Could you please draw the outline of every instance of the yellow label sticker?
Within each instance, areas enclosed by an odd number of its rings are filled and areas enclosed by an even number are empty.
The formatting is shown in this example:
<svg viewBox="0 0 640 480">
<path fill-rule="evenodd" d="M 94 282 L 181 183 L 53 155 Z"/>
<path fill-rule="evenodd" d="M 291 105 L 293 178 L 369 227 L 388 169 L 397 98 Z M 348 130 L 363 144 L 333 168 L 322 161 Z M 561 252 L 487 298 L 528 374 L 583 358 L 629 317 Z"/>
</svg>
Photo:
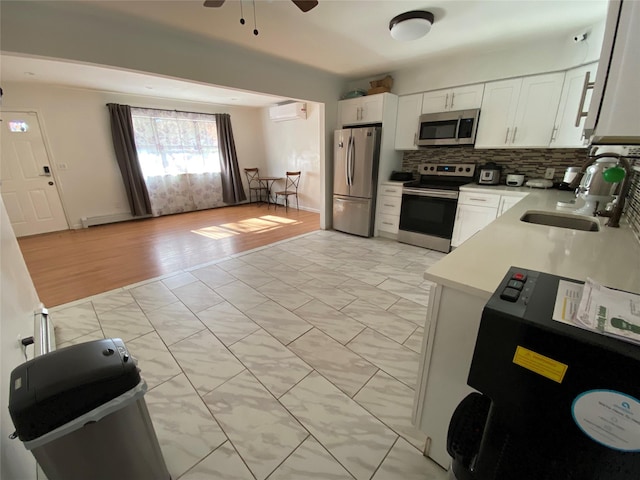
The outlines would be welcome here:
<svg viewBox="0 0 640 480">
<path fill-rule="evenodd" d="M 569 365 L 567 365 L 523 347 L 517 346 L 513 359 L 513 363 L 550 379 L 561 384 Z"/>
</svg>

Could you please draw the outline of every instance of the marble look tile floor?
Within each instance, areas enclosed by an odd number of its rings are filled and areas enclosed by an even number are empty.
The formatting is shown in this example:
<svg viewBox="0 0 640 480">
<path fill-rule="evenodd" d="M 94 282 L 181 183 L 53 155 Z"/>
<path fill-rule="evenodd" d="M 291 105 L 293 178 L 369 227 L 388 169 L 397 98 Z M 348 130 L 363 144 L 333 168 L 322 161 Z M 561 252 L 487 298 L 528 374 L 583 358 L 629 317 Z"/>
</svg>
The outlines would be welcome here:
<svg viewBox="0 0 640 480">
<path fill-rule="evenodd" d="M 220 479 L 273 480 L 320 479 L 392 480 L 444 480 L 447 472 L 420 454 L 426 437 L 411 425 L 411 412 L 429 292 L 421 273 L 444 254 L 382 239 L 366 239 L 329 231 L 318 231 L 197 267 L 50 309 L 59 348 L 99 338 L 121 337 L 137 360 L 149 388 L 145 398 L 170 472 L 174 480 Z"/>
</svg>

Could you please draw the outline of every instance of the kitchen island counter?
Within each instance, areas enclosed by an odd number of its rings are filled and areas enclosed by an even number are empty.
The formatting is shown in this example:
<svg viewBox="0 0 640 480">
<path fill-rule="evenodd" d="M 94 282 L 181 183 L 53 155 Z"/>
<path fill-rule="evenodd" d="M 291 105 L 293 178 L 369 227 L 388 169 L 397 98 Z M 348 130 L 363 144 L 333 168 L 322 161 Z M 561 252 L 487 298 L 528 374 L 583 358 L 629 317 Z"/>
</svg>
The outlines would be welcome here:
<svg viewBox="0 0 640 480">
<path fill-rule="evenodd" d="M 573 192 L 553 190 L 539 190 L 503 186 L 501 190 L 530 191 L 529 195 L 432 267 L 428 269 L 424 276 L 427 280 L 489 298 L 511 265 L 581 280 L 590 277 L 599 282 L 613 288 L 640 293 L 640 244 L 628 224 L 623 221 L 620 228 L 606 227 L 607 218 L 597 217 L 601 227 L 599 232 L 588 232 L 521 222 L 520 217 L 528 210 L 552 211 L 571 214 L 573 210 L 565 208 L 556 208 L 556 201 L 568 201 L 575 197 Z M 502 187 L 475 186 L 479 190 Z"/>
<path fill-rule="evenodd" d="M 415 394 L 413 418 L 415 425 L 427 435 L 426 454 L 446 469 L 450 461 L 446 448 L 447 431 L 452 414 L 459 402 L 474 389 L 466 384 L 483 308 L 510 267 L 514 266 L 581 280 L 589 277 L 610 287 L 640 293 L 640 244 L 627 223 L 622 221 L 620 229 L 603 226 L 609 219 L 599 218 L 600 232 L 588 232 L 521 222 L 520 218 L 528 210 L 572 213 L 571 209 L 556 209 L 556 201 L 566 202 L 575 197 L 571 191 L 525 189 L 531 192 L 501 216 L 426 271 L 424 278 L 435 283 L 431 288 Z M 475 192 L 490 190 L 501 194 L 500 187 L 468 186 Z"/>
</svg>

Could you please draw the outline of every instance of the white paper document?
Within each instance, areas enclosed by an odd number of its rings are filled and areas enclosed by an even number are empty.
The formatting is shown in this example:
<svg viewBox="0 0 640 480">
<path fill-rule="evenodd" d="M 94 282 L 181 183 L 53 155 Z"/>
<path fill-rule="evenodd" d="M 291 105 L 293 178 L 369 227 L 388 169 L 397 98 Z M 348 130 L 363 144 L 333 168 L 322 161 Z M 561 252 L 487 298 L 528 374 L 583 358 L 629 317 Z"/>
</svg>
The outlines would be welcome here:
<svg viewBox="0 0 640 480">
<path fill-rule="evenodd" d="M 554 320 L 573 325 L 575 325 L 574 320 L 576 316 L 582 295 L 583 288 L 583 284 L 560 280 L 559 283 L 552 319 Z"/>
<path fill-rule="evenodd" d="M 576 325 L 611 336 L 640 344 L 640 295 L 623 292 L 607 288 L 588 278 L 585 283 L 575 321 Z"/>
<path fill-rule="evenodd" d="M 615 290 L 605 287 L 589 278 L 582 284 L 563 280 L 559 281 L 552 318 L 554 320 L 631 342 L 640 344 L 640 295 Z"/>
</svg>

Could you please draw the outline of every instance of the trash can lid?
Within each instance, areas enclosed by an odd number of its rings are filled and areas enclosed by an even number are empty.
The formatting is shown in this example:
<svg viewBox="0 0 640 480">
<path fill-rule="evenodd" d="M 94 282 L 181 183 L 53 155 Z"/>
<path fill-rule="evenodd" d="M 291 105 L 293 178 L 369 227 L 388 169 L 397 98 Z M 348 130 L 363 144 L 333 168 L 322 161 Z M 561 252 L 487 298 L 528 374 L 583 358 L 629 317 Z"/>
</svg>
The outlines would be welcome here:
<svg viewBox="0 0 640 480">
<path fill-rule="evenodd" d="M 135 387 L 140 381 L 140 374 L 122 339 L 107 339 L 87 342 L 65 348 L 40 356 L 17 367 L 11 372 L 9 410 L 19 438 L 23 441 L 32 440 L 60 426 Z"/>
</svg>

